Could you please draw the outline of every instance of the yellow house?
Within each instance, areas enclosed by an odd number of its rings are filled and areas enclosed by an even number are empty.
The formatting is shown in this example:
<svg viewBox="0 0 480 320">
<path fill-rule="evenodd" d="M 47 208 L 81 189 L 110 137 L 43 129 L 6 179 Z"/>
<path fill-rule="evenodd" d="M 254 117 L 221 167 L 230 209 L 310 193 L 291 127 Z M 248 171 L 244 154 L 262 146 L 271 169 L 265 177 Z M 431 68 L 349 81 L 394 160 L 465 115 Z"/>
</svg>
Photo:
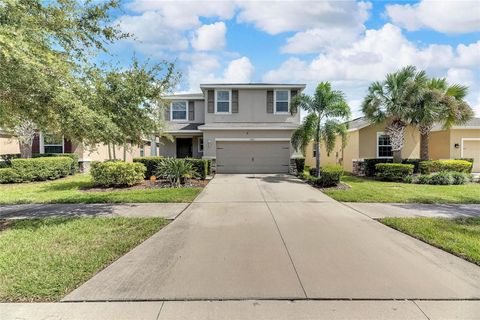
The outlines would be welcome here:
<svg viewBox="0 0 480 320">
<path fill-rule="evenodd" d="M 391 158 L 392 154 L 389 136 L 384 133 L 385 124 L 371 124 L 366 118 L 362 117 L 353 120 L 349 122 L 348 138 L 346 147 L 342 150 L 341 141 L 340 137 L 337 138 L 337 142 L 333 151 L 328 155 L 324 147 L 321 147 L 321 155 L 320 160 L 322 165 L 341 164 L 347 172 L 353 172 L 353 161 L 369 158 Z M 474 172 L 480 172 L 480 118 L 475 118 L 464 125 L 460 126 L 455 126 L 448 130 L 444 130 L 439 126 L 434 127 L 430 136 L 429 143 L 429 154 L 431 159 L 441 159 L 474 158 Z M 405 144 L 402 150 L 402 158 L 407 158 L 414 159 L 419 158 L 420 150 L 420 135 L 417 129 L 413 127 L 407 127 L 405 138 Z M 305 156 L 307 166 L 315 167 L 315 153 L 312 142 L 307 148 Z"/>
</svg>

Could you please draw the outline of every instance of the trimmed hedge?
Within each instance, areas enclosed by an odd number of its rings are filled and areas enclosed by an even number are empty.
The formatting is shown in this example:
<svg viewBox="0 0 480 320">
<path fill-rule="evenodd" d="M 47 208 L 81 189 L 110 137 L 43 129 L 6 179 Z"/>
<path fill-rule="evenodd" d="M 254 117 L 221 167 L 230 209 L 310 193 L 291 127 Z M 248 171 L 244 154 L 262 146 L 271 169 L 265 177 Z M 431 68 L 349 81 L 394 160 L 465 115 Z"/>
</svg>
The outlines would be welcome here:
<svg viewBox="0 0 480 320">
<path fill-rule="evenodd" d="M 15 159 L 11 160 L 11 168 L 15 170 L 21 177 L 23 181 L 37 181 L 52 180 L 64 177 L 70 174 L 72 166 L 72 158 L 68 157 L 47 157 L 43 158 Z"/>
<path fill-rule="evenodd" d="M 427 161 L 422 161 L 420 164 L 420 172 L 423 174 L 427 174 L 437 172 L 446 171 L 450 171 L 467 173 L 471 173 L 473 167 L 473 163 L 465 160 L 431 160 Z"/>
<path fill-rule="evenodd" d="M 15 170 L 11 168 L 1 168 L 0 171 L 0 184 L 11 183 L 15 183 L 22 182 L 22 178 L 21 177 L 16 170 Z"/>
<path fill-rule="evenodd" d="M 376 167 L 375 169 L 376 164 L 383 163 L 393 163 L 393 159 L 387 158 L 372 158 L 370 159 L 364 159 L 365 175 L 365 176 L 372 177 L 376 176 Z M 419 159 L 402 159 L 402 164 L 410 164 L 414 165 L 414 169 L 413 173 L 419 173 L 420 171 L 420 164 L 421 160 Z"/>
<path fill-rule="evenodd" d="M 418 176 L 413 182 L 420 184 L 441 185 L 460 185 L 465 184 L 471 181 L 471 177 L 470 174 L 460 172 L 448 171 L 440 171 L 442 172 L 437 172 L 429 174 L 423 175 Z"/>
<path fill-rule="evenodd" d="M 79 168 L 79 155 L 74 153 L 44 153 L 42 154 L 34 154 L 33 153 L 32 158 L 49 157 L 70 157 L 73 161 L 71 166 L 71 170 L 70 174 L 72 175 L 78 172 Z"/>
<path fill-rule="evenodd" d="M 343 167 L 338 165 L 333 165 L 331 166 L 327 166 L 321 167 L 320 172 L 320 177 L 315 177 L 316 169 L 314 168 L 310 168 L 309 172 L 313 172 L 313 174 L 307 176 L 303 173 L 299 176 L 307 180 L 307 182 L 319 187 L 330 187 L 338 185 L 342 176 L 344 172 Z"/>
<path fill-rule="evenodd" d="M 142 163 L 112 162 L 92 162 L 90 173 L 91 173 L 94 185 L 104 187 L 119 187 L 132 186 L 143 182 L 146 168 Z"/>
<path fill-rule="evenodd" d="M 158 167 L 164 158 L 160 156 L 148 156 L 146 157 L 138 157 L 133 159 L 134 164 L 135 163 L 141 163 L 146 167 L 145 178 L 145 179 L 149 179 L 150 177 L 155 175 L 156 172 Z"/>
<path fill-rule="evenodd" d="M 414 164 L 386 163 L 379 163 L 375 165 L 376 171 L 376 176 L 382 180 L 389 181 L 403 181 L 407 175 L 408 176 L 412 175 L 414 171 Z"/>
<path fill-rule="evenodd" d="M 200 179 L 204 179 L 210 174 L 211 166 L 211 160 L 205 159 L 186 158 L 185 161 L 188 163 L 192 164 L 193 168 L 198 174 Z"/>
<path fill-rule="evenodd" d="M 298 174 L 303 173 L 305 168 L 305 158 L 295 158 L 294 160 L 295 162 L 297 173 Z"/>
</svg>

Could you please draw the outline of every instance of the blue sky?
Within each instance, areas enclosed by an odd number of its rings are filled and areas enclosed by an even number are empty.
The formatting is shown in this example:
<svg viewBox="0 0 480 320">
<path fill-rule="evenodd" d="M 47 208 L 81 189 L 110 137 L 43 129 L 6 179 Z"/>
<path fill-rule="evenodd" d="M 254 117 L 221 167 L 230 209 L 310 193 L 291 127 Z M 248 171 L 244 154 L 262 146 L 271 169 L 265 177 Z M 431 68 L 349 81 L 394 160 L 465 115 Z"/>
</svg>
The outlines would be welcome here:
<svg viewBox="0 0 480 320">
<path fill-rule="evenodd" d="M 199 92 L 198 84 L 212 82 L 266 82 L 307 83 L 307 93 L 311 93 L 319 81 L 331 81 L 334 87 L 344 91 L 355 115 L 360 115 L 358 108 L 369 84 L 373 81 L 382 79 L 386 73 L 410 64 L 426 70 L 432 76 L 447 77 L 451 82 L 462 83 L 470 86 L 469 102 L 480 117 L 480 1 L 264 1 L 186 1 L 134 0 L 123 3 L 121 12 L 115 15 L 121 30 L 134 34 L 134 38 L 116 43 L 111 49 L 121 64 L 127 64 L 133 53 L 142 60 L 158 61 L 165 59 L 176 62 L 177 68 L 182 74 L 182 79 L 177 88 L 178 92 Z"/>
</svg>

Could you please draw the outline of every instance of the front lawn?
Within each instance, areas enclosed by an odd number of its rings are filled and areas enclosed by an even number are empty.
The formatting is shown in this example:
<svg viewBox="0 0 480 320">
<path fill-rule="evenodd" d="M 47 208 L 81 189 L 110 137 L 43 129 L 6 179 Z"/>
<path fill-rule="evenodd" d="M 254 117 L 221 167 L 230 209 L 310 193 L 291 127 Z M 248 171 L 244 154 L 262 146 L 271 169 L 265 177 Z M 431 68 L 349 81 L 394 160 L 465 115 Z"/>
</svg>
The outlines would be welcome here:
<svg viewBox="0 0 480 320">
<path fill-rule="evenodd" d="M 400 231 L 453 254 L 463 258 L 480 266 L 480 218 L 476 217 L 469 217 L 467 218 L 446 219 L 444 218 L 389 218 L 379 219 L 382 223 Z"/>
<path fill-rule="evenodd" d="M 474 183 L 463 185 L 451 185 L 447 186 L 437 185 L 424 185 L 376 181 L 376 180 L 352 176 L 343 176 L 341 181 L 352 187 L 349 189 L 343 190 L 339 189 L 325 190 L 324 192 L 336 200 L 347 202 L 375 202 L 398 203 L 480 203 L 480 183 Z"/>
<path fill-rule="evenodd" d="M 135 189 L 107 191 L 92 191 L 82 190 L 92 186 L 91 177 L 87 174 L 77 174 L 77 175 L 54 181 L 37 182 L 16 184 L 10 184 L 0 185 L 0 204 L 42 203 L 132 203 L 175 202 L 192 202 L 202 189 L 198 187 Z"/>
<path fill-rule="evenodd" d="M 125 218 L 52 218 L 37 220 L 6 220 L 0 221 L 0 227 L 5 230 L 0 232 L 0 301 L 57 301 L 98 272 L 166 225 L 168 221 L 161 218 Z"/>
</svg>

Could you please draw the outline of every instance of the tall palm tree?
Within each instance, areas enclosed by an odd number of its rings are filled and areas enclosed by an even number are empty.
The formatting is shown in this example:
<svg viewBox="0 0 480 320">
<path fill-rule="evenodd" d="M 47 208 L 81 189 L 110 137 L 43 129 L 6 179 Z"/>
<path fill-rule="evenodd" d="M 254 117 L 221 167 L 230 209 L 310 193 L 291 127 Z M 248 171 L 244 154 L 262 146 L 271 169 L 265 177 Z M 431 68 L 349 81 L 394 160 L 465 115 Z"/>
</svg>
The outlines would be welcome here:
<svg viewBox="0 0 480 320">
<path fill-rule="evenodd" d="M 317 87 L 314 95 L 310 96 L 303 94 L 297 96 L 292 100 L 291 107 L 292 114 L 297 112 L 299 107 L 309 113 L 305 118 L 300 126 L 292 135 L 292 144 L 297 150 L 300 148 L 304 154 L 306 147 L 312 140 L 315 141 L 317 177 L 320 175 L 320 144 L 324 142 L 328 154 L 332 151 L 335 145 L 336 136 L 341 135 L 343 144 L 346 142 L 347 126 L 344 122 L 350 117 L 350 108 L 346 102 L 343 92 L 336 90 L 332 90 L 330 82 L 321 82 Z"/>
<path fill-rule="evenodd" d="M 422 88 L 428 80 L 425 71 L 417 71 L 414 66 L 407 66 L 396 72 L 387 75 L 385 81 L 372 83 L 362 104 L 362 111 L 369 120 L 374 123 L 382 123 L 387 120 L 387 124 L 385 131 L 390 137 L 394 162 L 401 163 L 401 151 L 404 145 L 404 139 L 406 126 L 411 123 L 412 109 L 420 100 L 422 95 Z"/>
<path fill-rule="evenodd" d="M 412 124 L 418 127 L 420 134 L 420 156 L 421 160 L 429 160 L 429 135 L 434 125 L 439 124 L 446 129 L 454 125 L 463 124 L 472 118 L 474 114 L 472 109 L 464 99 L 468 93 L 468 87 L 456 84 L 449 85 L 445 78 L 431 78 L 425 85 L 422 98 L 412 111 Z"/>
</svg>

